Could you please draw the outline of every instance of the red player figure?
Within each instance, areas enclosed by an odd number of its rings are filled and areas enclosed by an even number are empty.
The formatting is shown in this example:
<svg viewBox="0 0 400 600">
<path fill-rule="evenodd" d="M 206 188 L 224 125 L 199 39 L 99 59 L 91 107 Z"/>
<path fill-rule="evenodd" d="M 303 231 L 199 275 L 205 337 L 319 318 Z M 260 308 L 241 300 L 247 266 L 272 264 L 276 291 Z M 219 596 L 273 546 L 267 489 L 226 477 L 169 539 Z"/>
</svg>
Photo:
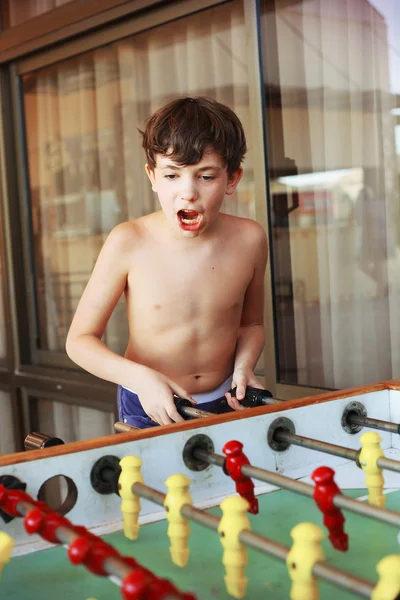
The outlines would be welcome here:
<svg viewBox="0 0 400 600">
<path fill-rule="evenodd" d="M 131 565 L 134 570 L 123 579 L 121 590 L 122 596 L 125 600 L 166 600 L 172 597 L 181 600 L 196 600 L 195 596 L 189 593 L 182 593 L 172 583 L 167 580 L 158 578 L 152 573 L 146 569 L 139 566 L 134 559 L 123 557 L 124 562 Z"/>
<path fill-rule="evenodd" d="M 146 596 L 145 595 L 146 600 L 168 600 L 171 596 L 180 600 L 196 600 L 196 597 L 191 594 L 187 593 L 181 593 L 175 585 L 171 582 L 165 579 L 154 578 L 150 583 L 146 591 L 147 591 Z"/>
<path fill-rule="evenodd" d="M 106 576 L 109 574 L 104 567 L 104 562 L 109 558 L 121 558 L 121 557 L 118 551 L 104 541 L 91 534 L 88 536 L 81 536 L 74 539 L 70 544 L 68 548 L 68 556 L 71 562 L 76 565 L 80 564 L 84 564 L 88 570 L 97 575 Z"/>
<path fill-rule="evenodd" d="M 0 507 L 4 512 L 13 517 L 19 517 L 23 516 L 17 511 L 17 505 L 21 502 L 26 502 L 32 504 L 36 506 L 37 502 L 32 499 L 29 495 L 22 491 L 17 489 L 8 489 L 0 483 Z"/>
<path fill-rule="evenodd" d="M 49 542 L 55 544 L 62 544 L 56 536 L 56 530 L 60 527 L 73 528 L 72 524 L 69 520 L 48 508 L 47 509 L 35 508 L 28 513 L 26 515 L 24 519 L 24 527 L 28 534 L 32 534 L 37 533 L 44 539 Z"/>
<path fill-rule="evenodd" d="M 128 574 L 122 581 L 121 592 L 122 597 L 126 600 L 143 600 L 146 598 L 145 593 L 148 585 L 149 579 L 146 571 L 138 568 L 137 569 Z"/>
<path fill-rule="evenodd" d="M 247 500 L 250 506 L 249 512 L 253 514 L 258 514 L 258 501 L 254 495 L 254 484 L 250 478 L 244 475 L 242 475 L 241 470 L 244 465 L 251 465 L 248 459 L 242 451 L 243 445 L 241 442 L 234 440 L 226 443 L 222 449 L 226 457 L 224 468 L 225 473 L 231 477 L 235 481 L 237 493 L 242 497 Z"/>
<path fill-rule="evenodd" d="M 342 493 L 334 481 L 334 471 L 328 467 L 324 466 L 315 469 L 311 476 L 315 483 L 315 487 L 313 497 L 318 507 L 324 515 L 323 521 L 329 532 L 329 538 L 334 548 L 344 552 L 348 550 L 348 536 L 344 531 L 344 525 L 345 519 L 341 510 L 333 504 L 333 498 L 337 495 Z"/>
</svg>

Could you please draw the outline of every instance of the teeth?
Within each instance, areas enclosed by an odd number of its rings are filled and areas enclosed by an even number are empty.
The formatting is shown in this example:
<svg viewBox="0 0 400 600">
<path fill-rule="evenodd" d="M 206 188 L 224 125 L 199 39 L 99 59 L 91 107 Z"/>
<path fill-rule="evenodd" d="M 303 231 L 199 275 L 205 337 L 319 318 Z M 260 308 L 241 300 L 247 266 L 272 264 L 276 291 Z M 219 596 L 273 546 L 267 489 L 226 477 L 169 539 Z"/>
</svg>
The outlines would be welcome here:
<svg viewBox="0 0 400 600">
<path fill-rule="evenodd" d="M 200 221 L 200 216 L 199 216 L 194 219 L 192 219 L 182 218 L 181 221 L 185 224 L 195 224 Z"/>
<path fill-rule="evenodd" d="M 196 215 L 196 217 L 191 217 L 184 216 L 186 212 L 187 211 L 182 211 L 181 218 L 182 223 L 186 224 L 191 225 L 195 224 L 199 222 L 201 218 L 201 215 L 199 214 Z"/>
</svg>

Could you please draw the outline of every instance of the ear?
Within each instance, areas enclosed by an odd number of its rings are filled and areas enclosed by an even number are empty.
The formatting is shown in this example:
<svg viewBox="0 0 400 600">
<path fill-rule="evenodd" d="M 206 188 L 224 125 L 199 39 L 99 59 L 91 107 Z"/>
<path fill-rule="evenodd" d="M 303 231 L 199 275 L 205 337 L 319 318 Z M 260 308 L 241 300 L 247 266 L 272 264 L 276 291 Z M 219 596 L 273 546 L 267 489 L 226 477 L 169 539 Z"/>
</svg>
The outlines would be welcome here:
<svg viewBox="0 0 400 600">
<path fill-rule="evenodd" d="M 154 171 L 146 162 L 145 169 L 146 173 L 151 183 L 152 189 L 155 192 L 157 192 L 155 177 Z"/>
<path fill-rule="evenodd" d="M 243 173 L 243 169 L 241 166 L 240 168 L 233 172 L 231 176 L 228 179 L 227 185 L 225 193 L 226 195 L 230 195 L 233 194 L 236 188 L 242 177 Z"/>
</svg>

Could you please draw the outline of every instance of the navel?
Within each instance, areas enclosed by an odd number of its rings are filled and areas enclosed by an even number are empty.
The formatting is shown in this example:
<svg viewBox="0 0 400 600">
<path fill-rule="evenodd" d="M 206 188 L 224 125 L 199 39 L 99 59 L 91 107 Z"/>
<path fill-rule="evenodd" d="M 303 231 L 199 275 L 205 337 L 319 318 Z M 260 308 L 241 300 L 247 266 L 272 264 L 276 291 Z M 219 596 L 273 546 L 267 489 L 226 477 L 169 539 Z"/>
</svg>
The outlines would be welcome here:
<svg viewBox="0 0 400 600">
<path fill-rule="evenodd" d="M 197 380 L 201 378 L 201 375 L 195 375 L 195 379 Z"/>
</svg>

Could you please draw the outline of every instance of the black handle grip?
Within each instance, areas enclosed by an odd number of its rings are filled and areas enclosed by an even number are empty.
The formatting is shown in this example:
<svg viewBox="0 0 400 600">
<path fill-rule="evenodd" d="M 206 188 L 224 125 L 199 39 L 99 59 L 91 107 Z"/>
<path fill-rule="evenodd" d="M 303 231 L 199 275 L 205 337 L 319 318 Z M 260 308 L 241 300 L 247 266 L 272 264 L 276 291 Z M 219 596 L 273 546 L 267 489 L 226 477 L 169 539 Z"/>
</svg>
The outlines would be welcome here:
<svg viewBox="0 0 400 600">
<path fill-rule="evenodd" d="M 50 436 L 36 432 L 32 432 L 25 437 L 24 444 L 25 450 L 29 450 L 42 449 L 59 445 L 63 445 L 64 441 L 59 438 Z"/>
<path fill-rule="evenodd" d="M 256 388 L 247 385 L 245 398 L 240 401 L 241 405 L 252 408 L 265 405 L 268 398 L 272 398 L 272 394 L 268 390 Z M 178 412 L 183 418 L 187 419 L 187 417 L 182 409 L 185 407 L 193 407 L 192 403 L 188 400 L 174 395 L 174 402 Z M 236 395 L 236 388 L 230 389 L 230 394 L 235 397 Z M 221 398 L 219 402 L 227 404 L 227 400 L 225 398 Z M 198 408 L 201 410 L 201 403 Z"/>
<path fill-rule="evenodd" d="M 246 389 L 245 398 L 239 402 L 246 407 L 252 407 L 264 406 L 267 399 L 272 397 L 272 393 L 265 389 L 255 388 L 247 385 Z M 236 396 L 236 388 L 230 390 L 231 396 Z"/>
<path fill-rule="evenodd" d="M 177 396 L 174 396 L 174 402 L 178 412 L 183 418 L 187 418 L 183 411 L 182 412 L 182 408 L 187 407 L 193 407 L 192 403 L 188 400 Z"/>
</svg>

